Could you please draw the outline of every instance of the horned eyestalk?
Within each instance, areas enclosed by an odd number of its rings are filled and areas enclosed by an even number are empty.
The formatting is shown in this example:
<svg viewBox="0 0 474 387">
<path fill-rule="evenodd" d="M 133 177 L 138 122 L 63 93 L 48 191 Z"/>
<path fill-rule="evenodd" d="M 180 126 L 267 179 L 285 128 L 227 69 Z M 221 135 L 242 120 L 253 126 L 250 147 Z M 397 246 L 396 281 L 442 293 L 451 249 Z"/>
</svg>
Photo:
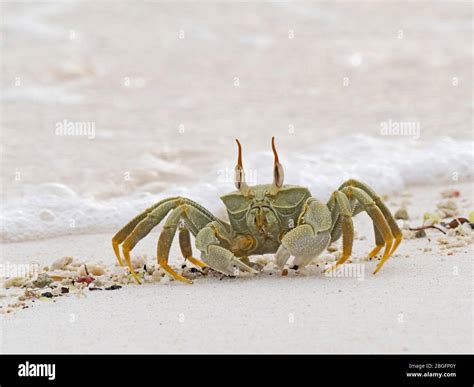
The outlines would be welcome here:
<svg viewBox="0 0 474 387">
<path fill-rule="evenodd" d="M 280 164 L 278 155 L 275 144 L 275 137 L 272 137 L 272 148 L 274 155 L 274 160 L 273 177 L 274 177 L 272 186 L 272 190 L 275 194 L 283 185 L 284 177 L 284 171 L 282 165 Z"/>
<path fill-rule="evenodd" d="M 235 168 L 235 172 L 234 181 L 236 187 L 242 194 L 246 195 L 249 191 L 249 187 L 245 181 L 245 174 L 242 162 L 242 148 L 240 143 L 238 139 L 236 139 L 236 140 L 238 147 L 238 155 L 237 164 Z"/>
</svg>

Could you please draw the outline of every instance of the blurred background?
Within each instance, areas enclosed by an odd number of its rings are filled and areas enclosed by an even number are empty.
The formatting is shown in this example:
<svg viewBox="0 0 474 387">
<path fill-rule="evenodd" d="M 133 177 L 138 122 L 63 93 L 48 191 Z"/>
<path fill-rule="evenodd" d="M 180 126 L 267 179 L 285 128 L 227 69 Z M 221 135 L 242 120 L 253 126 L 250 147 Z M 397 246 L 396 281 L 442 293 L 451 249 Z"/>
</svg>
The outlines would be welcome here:
<svg viewBox="0 0 474 387">
<path fill-rule="evenodd" d="M 107 2 L 72 1 L 62 2 L 1 2 L 1 58 L 2 211 L 0 241 L 11 242 L 75 233 L 110 232 L 162 197 L 183 193 L 222 215 L 218 195 L 234 190 L 232 173 L 237 154 L 235 137 L 243 143 L 244 165 L 252 183 L 270 183 L 272 169 L 271 136 L 275 136 L 285 172 L 285 183 L 307 185 L 322 201 L 348 177 L 362 178 L 382 194 L 398 193 L 411 185 L 472 178 L 472 89 L 473 43 L 472 5 L 470 1 L 268 2 L 143 2 L 139 1 Z"/>
</svg>

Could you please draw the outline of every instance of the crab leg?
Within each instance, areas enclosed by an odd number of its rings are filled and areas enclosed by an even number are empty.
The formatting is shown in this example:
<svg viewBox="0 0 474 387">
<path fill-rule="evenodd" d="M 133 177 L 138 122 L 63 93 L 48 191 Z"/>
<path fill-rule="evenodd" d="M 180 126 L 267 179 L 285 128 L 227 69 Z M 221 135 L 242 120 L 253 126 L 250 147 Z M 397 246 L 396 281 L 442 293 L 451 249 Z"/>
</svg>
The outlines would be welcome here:
<svg viewBox="0 0 474 387">
<path fill-rule="evenodd" d="M 388 223 L 381 210 L 367 193 L 361 189 L 356 187 L 347 187 L 341 190 L 349 197 L 353 196 L 359 201 L 373 221 L 384 240 L 385 244 L 385 248 L 383 256 L 376 268 L 373 274 L 377 273 L 389 257 L 394 238 Z"/>
<path fill-rule="evenodd" d="M 385 243 L 383 238 L 380 232 L 375 224 L 373 224 L 374 233 L 376 246 L 371 250 L 367 256 L 368 259 L 371 259 L 377 255 L 380 250 L 384 247 Z M 355 201 L 355 205 L 353 211 L 353 216 L 354 216 L 363 211 L 364 209 L 362 205 L 357 201 Z M 392 232 L 393 234 L 393 229 Z"/>
<path fill-rule="evenodd" d="M 141 213 L 134 218 L 115 234 L 112 240 L 113 249 L 115 253 L 117 259 L 120 265 L 124 266 L 122 259 L 121 260 L 119 245 L 127 238 L 136 226 L 150 214 L 154 210 L 167 202 L 179 199 L 175 197 L 171 197 L 158 202 Z"/>
<path fill-rule="evenodd" d="M 341 226 L 343 239 L 343 252 L 342 257 L 336 262 L 337 263 L 324 271 L 326 272 L 332 270 L 336 268 L 340 265 L 344 263 L 350 256 L 352 252 L 352 248 L 354 236 L 354 231 L 352 219 L 352 212 L 353 214 L 352 206 L 348 198 L 345 194 L 340 191 L 337 191 L 333 193 L 337 207 L 339 207 L 340 211 Z"/>
<path fill-rule="evenodd" d="M 371 259 L 377 255 L 380 250 L 384 247 L 385 243 L 383 237 L 375 224 L 373 226 L 374 230 L 376 245 L 371 252 L 370 251 L 367 257 L 369 259 Z"/>
<path fill-rule="evenodd" d="M 164 217 L 174 208 L 181 199 L 177 198 L 178 199 L 163 202 L 162 204 L 158 206 L 136 225 L 132 232 L 127 236 L 122 246 L 122 250 L 126 263 L 129 268 L 130 272 L 137 282 L 140 283 L 139 277 L 134 270 L 131 263 L 130 252 L 140 240 L 144 238 L 155 226 L 159 224 Z"/>
<path fill-rule="evenodd" d="M 331 243 L 338 240 L 342 234 L 342 223 L 341 225 L 342 219 L 340 214 L 341 212 L 340 207 L 336 201 L 335 195 L 333 194 L 328 201 L 327 206 L 331 210 L 332 223 L 333 225 L 331 229 Z M 351 212 L 351 217 L 353 217 L 360 213 L 363 209 L 359 202 L 352 198 L 349 201 Z"/>
<path fill-rule="evenodd" d="M 160 265 L 170 276 L 177 280 L 187 283 L 191 283 L 193 282 L 177 273 L 169 266 L 168 261 L 171 245 L 175 235 L 181 219 L 185 219 L 186 222 L 192 225 L 194 229 L 201 229 L 211 222 L 215 219 L 200 211 L 191 204 L 182 204 L 174 210 L 166 220 L 159 238 L 157 249 L 157 258 Z M 191 246 L 189 238 L 189 233 L 183 237 L 180 231 L 180 242 L 181 250 L 186 258 L 192 257 Z M 193 259 L 193 260 L 197 261 L 199 266 L 203 266 L 200 261 Z"/>
<path fill-rule="evenodd" d="M 339 187 L 339 191 L 340 190 L 348 186 L 356 187 L 366 192 L 375 203 L 380 209 L 386 219 L 388 223 L 392 233 L 395 238 L 395 241 L 387 258 L 388 259 L 395 251 L 399 245 L 402 239 L 402 233 L 390 211 L 382 201 L 380 197 L 366 184 L 355 180 L 348 180 Z"/>
<path fill-rule="evenodd" d="M 193 257 L 192 252 L 192 248 L 189 230 L 184 227 L 180 229 L 179 234 L 179 240 L 180 248 L 184 258 L 189 261 L 195 265 L 200 267 L 202 268 L 208 266 L 203 262 Z"/>
<path fill-rule="evenodd" d="M 331 241 L 338 240 L 342 233 L 343 239 L 343 255 L 334 265 L 325 270 L 325 272 L 336 268 L 347 260 L 351 253 L 353 238 L 353 233 L 352 220 L 349 224 L 349 213 L 351 217 L 365 210 L 373 220 L 374 224 L 373 223 L 376 245 L 368 255 L 369 259 L 374 257 L 384 246 L 386 247 L 383 258 L 377 267 L 375 273 L 378 271 L 390 256 L 393 251 L 392 244 L 393 238 L 392 229 L 382 210 L 366 191 L 356 187 L 347 185 L 340 190 L 334 192 L 327 205 L 331 210 L 333 225 L 331 232 Z M 389 212 L 385 207 L 386 211 Z"/>
<path fill-rule="evenodd" d="M 210 219 L 210 221 L 216 219 L 211 213 L 203 207 L 187 198 L 179 197 L 172 197 L 161 201 L 157 203 L 137 216 L 119 231 L 112 239 L 112 244 L 119 263 L 122 263 L 119 251 L 119 245 L 123 242 L 122 248 L 124 257 L 127 265 L 131 273 L 138 283 L 141 283 L 131 264 L 130 252 L 140 240 L 144 238 L 157 225 L 158 225 L 171 210 L 185 203 L 193 206 Z"/>
<path fill-rule="evenodd" d="M 341 219 L 340 214 L 340 210 L 336 202 L 335 196 L 336 195 L 332 194 L 327 204 L 327 206 L 329 209 L 331 213 L 332 222 L 331 235 L 331 243 L 337 240 L 341 237 L 342 233 Z"/>
<path fill-rule="evenodd" d="M 331 214 L 333 221 L 333 226 L 331 230 L 331 243 L 339 239 L 343 233 L 342 221 L 340 205 L 339 206 L 337 202 L 335 193 L 334 192 L 327 204 L 328 208 L 331 210 Z M 376 244 L 376 246 L 370 252 L 367 257 L 370 259 L 377 255 L 378 252 L 385 246 L 385 242 L 376 225 L 374 224 L 373 226 Z M 364 207 L 358 201 L 353 198 L 352 197 L 349 201 L 352 211 L 352 218 L 364 210 Z"/>
</svg>

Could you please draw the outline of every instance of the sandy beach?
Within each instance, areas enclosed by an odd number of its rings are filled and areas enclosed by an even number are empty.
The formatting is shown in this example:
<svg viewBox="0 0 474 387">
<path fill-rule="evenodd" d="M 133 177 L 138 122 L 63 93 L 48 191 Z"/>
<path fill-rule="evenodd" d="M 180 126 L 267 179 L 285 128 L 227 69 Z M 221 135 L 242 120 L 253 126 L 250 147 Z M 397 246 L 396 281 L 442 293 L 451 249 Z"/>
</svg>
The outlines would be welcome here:
<svg viewBox="0 0 474 387">
<path fill-rule="evenodd" d="M 213 2 L 123 1 L 117 3 L 81 1 L 2 2 L 0 116 L 2 151 L 0 185 L 0 353 L 471 353 L 473 349 L 473 236 L 468 224 L 443 232 L 430 228 L 417 236 L 407 228 L 421 226 L 437 212 L 436 224 L 472 216 L 474 172 L 472 118 L 473 85 L 472 4 L 468 1 L 390 1 Z M 341 240 L 305 269 L 289 270 L 285 277 L 275 266 L 273 255 L 252 257 L 260 274 L 230 278 L 186 268 L 176 243 L 169 254 L 173 268 L 195 278 L 193 286 L 169 280 L 155 265 L 159 225 L 131 253 L 145 280 L 142 285 L 135 284 L 126 270 L 116 265 L 110 238 L 134 216 L 163 198 L 178 195 L 189 197 L 219 217 L 227 216 L 219 196 L 234 190 L 234 169 L 237 157 L 235 137 L 242 142 L 245 173 L 250 185 L 272 182 L 274 159 L 270 141 L 274 135 L 284 170 L 285 183 L 305 186 L 324 203 L 347 178 L 365 182 L 383 197 L 393 214 L 405 207 L 409 219 L 399 221 L 406 238 L 380 272 L 372 276 L 376 263 L 364 260 L 374 244 L 372 223 L 364 213 L 354 218 L 356 234 L 352 261 L 344 275 L 329 277 L 321 272 L 340 255 Z M 10 270 L 36 267 L 39 278 L 29 279 Z"/>
<path fill-rule="evenodd" d="M 365 262 L 362 278 L 346 277 L 327 278 L 321 272 L 321 267 L 311 265 L 304 276 L 292 270 L 286 278 L 274 272 L 243 278 L 198 278 L 192 286 L 174 282 L 125 285 L 122 289 L 111 291 L 85 291 L 81 294 L 27 302 L 32 307 L 2 316 L 2 353 L 197 353 L 233 352 L 286 353 L 472 353 L 472 330 L 473 264 L 472 237 L 447 236 L 448 245 L 441 243 L 443 234 L 435 230 L 427 230 L 427 237 L 405 240 L 396 253 L 376 276 L 372 274 L 376 262 Z M 110 245 L 111 233 L 54 238 L 42 241 L 3 245 L 3 255 L 12 262 L 27 263 L 33 258 L 45 266 L 67 253 L 82 261 L 113 267 L 115 259 Z M 472 183 L 438 187 L 419 187 L 388 199 L 391 209 L 397 209 L 402 201 L 406 202 L 411 226 L 421 225 L 423 212 L 432 210 L 440 199 L 440 192 L 447 189 L 460 190 L 461 196 L 456 199 L 461 215 L 472 208 Z M 357 238 L 354 257 L 361 257 L 372 248 L 373 239 L 369 218 L 361 213 L 356 219 Z M 148 256 L 148 262 L 153 262 L 158 230 L 137 246 L 134 256 Z M 173 264 L 178 266 L 183 262 L 176 247 L 171 254 Z M 446 247 L 450 244 L 457 245 L 462 241 L 461 247 Z"/>
</svg>

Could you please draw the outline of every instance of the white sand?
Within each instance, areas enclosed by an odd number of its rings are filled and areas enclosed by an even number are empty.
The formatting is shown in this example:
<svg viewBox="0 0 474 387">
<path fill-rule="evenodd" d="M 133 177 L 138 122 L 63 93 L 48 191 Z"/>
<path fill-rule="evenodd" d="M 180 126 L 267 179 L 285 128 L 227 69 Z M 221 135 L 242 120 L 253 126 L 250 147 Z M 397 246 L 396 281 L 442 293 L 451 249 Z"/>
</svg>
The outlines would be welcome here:
<svg viewBox="0 0 474 387">
<path fill-rule="evenodd" d="M 116 291 L 86 292 L 85 299 L 72 295 L 49 301 L 36 301 L 33 307 L 2 317 L 1 351 L 5 353 L 93 353 L 234 352 L 393 353 L 472 352 L 473 317 L 472 313 L 473 275 L 472 246 L 443 250 L 437 240 L 442 234 L 430 229 L 427 238 L 404 241 L 395 255 L 376 276 L 370 274 L 376 262 L 368 262 L 363 281 L 352 278 L 328 278 L 320 273 L 320 268 L 313 267 L 309 276 L 296 275 L 291 271 L 288 277 L 260 275 L 251 278 L 231 279 L 201 278 L 192 286 L 173 282 L 166 284 L 130 285 Z M 103 261 L 112 264 L 114 259 L 110 244 L 111 234 L 64 237 L 42 241 L 2 245 L 3 258 L 13 263 L 26 263 L 35 260 L 46 264 L 67 254 L 89 262 Z M 417 218 L 409 221 L 412 226 L 421 224 L 421 214 L 434 210 L 444 186 L 411 189 L 412 197 L 395 197 L 387 200 L 392 209 L 396 209 L 402 200 L 409 200 L 408 212 Z M 359 237 L 368 236 L 365 240 L 355 240 L 354 256 L 362 256 L 371 249 L 373 241 L 367 216 L 358 215 L 356 225 Z M 461 190 L 461 197 L 456 200 L 464 216 L 473 208 L 471 183 L 456 186 Z M 134 255 L 145 254 L 152 258 L 156 247 L 157 230 L 134 249 Z M 175 248 L 171 256 L 180 257 Z M 432 251 L 423 251 L 428 246 Z"/>
</svg>

